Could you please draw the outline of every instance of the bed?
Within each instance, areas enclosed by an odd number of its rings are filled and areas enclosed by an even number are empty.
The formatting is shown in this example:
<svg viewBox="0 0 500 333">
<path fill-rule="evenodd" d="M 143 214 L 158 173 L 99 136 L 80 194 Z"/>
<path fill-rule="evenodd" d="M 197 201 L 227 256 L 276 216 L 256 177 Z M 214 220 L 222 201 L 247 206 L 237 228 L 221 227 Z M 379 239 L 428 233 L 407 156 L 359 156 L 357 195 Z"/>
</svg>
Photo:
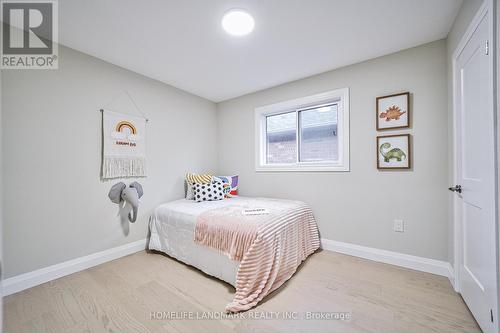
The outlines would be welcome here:
<svg viewBox="0 0 500 333">
<path fill-rule="evenodd" d="M 219 201 L 196 202 L 192 200 L 182 199 L 160 205 L 155 210 L 150 220 L 150 232 L 149 249 L 162 252 L 232 285 L 236 288 L 235 298 L 225 309 L 229 312 L 236 312 L 248 310 L 290 278 L 303 260 L 319 248 L 319 239 L 318 230 L 311 210 L 306 204 L 296 201 L 261 198 L 236 197 Z M 265 210 L 265 215 L 245 215 L 251 209 Z"/>
</svg>

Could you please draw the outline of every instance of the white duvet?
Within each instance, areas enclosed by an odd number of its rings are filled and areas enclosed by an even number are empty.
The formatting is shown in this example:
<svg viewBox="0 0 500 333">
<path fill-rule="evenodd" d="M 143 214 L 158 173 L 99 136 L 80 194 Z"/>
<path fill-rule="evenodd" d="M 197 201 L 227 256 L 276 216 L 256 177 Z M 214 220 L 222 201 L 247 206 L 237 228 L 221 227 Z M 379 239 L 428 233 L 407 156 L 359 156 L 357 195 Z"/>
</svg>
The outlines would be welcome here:
<svg viewBox="0 0 500 333">
<path fill-rule="evenodd" d="M 242 197 L 235 197 L 227 200 L 204 202 L 196 202 L 193 200 L 182 199 L 163 204 L 156 208 L 149 225 L 151 233 L 149 244 L 148 246 L 150 250 L 156 250 L 167 254 L 185 263 L 193 266 L 212 276 L 216 277 L 235 286 L 237 272 L 240 262 L 233 260 L 213 249 L 195 243 L 194 238 L 194 233 L 197 217 L 202 213 L 211 209 L 227 206 L 233 204 L 239 200 L 246 200 Z"/>
</svg>

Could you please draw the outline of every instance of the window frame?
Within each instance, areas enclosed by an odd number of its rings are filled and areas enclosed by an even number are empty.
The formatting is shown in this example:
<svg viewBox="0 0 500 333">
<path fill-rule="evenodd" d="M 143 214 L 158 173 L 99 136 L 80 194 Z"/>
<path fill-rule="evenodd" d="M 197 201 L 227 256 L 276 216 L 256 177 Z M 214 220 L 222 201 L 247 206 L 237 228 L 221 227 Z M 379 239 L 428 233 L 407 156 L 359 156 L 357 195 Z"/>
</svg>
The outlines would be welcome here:
<svg viewBox="0 0 500 333">
<path fill-rule="evenodd" d="M 305 171 L 312 172 L 316 171 L 337 172 L 345 172 L 350 170 L 349 137 L 349 88 L 342 88 L 334 90 L 265 106 L 259 107 L 255 109 L 255 170 L 258 172 L 276 172 Z M 300 148 L 300 133 L 299 112 L 305 110 L 317 107 L 325 106 L 330 104 L 337 104 L 337 128 L 338 150 L 338 160 L 329 162 L 325 161 L 314 161 L 302 162 L 299 160 Z M 296 120 L 296 126 L 295 130 L 296 138 L 296 162 L 279 164 L 275 163 L 271 164 L 267 164 L 267 144 L 266 117 L 290 112 L 295 112 Z"/>
</svg>

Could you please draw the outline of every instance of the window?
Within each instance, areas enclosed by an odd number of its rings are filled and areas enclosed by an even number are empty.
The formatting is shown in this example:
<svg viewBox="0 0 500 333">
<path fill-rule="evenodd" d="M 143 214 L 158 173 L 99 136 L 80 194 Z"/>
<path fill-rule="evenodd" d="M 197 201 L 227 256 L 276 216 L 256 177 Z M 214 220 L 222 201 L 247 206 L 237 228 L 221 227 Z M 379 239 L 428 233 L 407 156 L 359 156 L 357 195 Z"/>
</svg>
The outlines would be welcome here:
<svg viewBox="0 0 500 333">
<path fill-rule="evenodd" d="M 259 108 L 255 110 L 256 128 L 256 171 L 349 171 L 349 92 L 346 88 Z"/>
</svg>

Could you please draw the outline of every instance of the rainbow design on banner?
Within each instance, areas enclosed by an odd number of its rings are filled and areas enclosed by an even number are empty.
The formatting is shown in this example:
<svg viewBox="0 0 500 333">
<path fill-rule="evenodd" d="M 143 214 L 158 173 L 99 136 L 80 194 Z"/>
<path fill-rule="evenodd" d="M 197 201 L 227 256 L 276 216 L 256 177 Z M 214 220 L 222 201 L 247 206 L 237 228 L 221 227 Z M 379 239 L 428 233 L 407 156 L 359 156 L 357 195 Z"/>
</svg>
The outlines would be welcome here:
<svg viewBox="0 0 500 333">
<path fill-rule="evenodd" d="M 127 128 L 129 129 L 131 134 L 137 134 L 137 131 L 135 127 L 131 122 L 127 121 L 120 121 L 116 126 L 116 131 L 119 132 L 125 132 L 123 131 Z"/>
</svg>

